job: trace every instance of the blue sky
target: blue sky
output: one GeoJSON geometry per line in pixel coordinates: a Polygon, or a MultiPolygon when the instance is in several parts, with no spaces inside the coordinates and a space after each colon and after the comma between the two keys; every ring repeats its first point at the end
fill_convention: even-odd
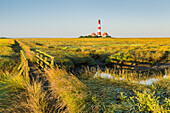
{"type": "Polygon", "coordinates": [[[19,36],[26,37],[34,36],[35,37],[58,37],[60,36],[67,37],[85,35],[91,34],[93,32],[97,33],[97,20],[101,18],[102,28],[102,33],[107,32],[112,36],[118,37],[125,36],[170,36],[170,0],[0,0],[0,36],[15,37],[19,36]]]}

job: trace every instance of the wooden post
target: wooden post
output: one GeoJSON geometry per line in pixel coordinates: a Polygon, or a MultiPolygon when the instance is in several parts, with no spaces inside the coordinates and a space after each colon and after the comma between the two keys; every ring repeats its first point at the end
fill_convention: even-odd
{"type": "MultiPolygon", "coordinates": [[[[40,65],[40,61],[37,57],[37,63],[39,67],[40,65]]],[[[37,56],[40,56],[40,54],[41,53],[37,52],[37,56]]]]}
{"type": "Polygon", "coordinates": [[[24,77],[29,77],[29,72],[28,59],[25,54],[21,49],[20,51],[21,63],[18,68],[18,70],[20,70],[18,74],[18,75],[22,75],[22,73],[24,77]]]}
{"type": "MultiPolygon", "coordinates": [[[[45,56],[44,60],[47,62],[47,57],[45,56]]],[[[48,67],[47,64],[44,63],[46,69],[48,67]]]]}
{"type": "MultiPolygon", "coordinates": [[[[43,61],[40,60],[40,64],[41,68],[45,68],[43,66],[43,61]]],[[[41,54],[40,53],[40,58],[43,59],[43,55],[41,54]]]]}
{"type": "Polygon", "coordinates": [[[22,64],[23,71],[20,73],[23,74],[25,77],[25,72],[26,74],[25,69],[25,61],[23,53],[23,51],[22,49],[20,53],[21,57],[21,61],[23,65],[22,64]]]}

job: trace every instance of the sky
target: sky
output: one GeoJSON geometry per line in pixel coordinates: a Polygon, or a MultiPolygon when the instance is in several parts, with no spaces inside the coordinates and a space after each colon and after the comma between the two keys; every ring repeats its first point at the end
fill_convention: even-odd
{"type": "Polygon", "coordinates": [[[11,37],[77,37],[81,35],[89,35],[94,32],[97,34],[97,29],[98,19],[101,19],[101,33],[106,32],[110,35],[114,37],[125,37],[158,36],[170,36],[170,0],[0,0],[0,36],[11,37]]]}

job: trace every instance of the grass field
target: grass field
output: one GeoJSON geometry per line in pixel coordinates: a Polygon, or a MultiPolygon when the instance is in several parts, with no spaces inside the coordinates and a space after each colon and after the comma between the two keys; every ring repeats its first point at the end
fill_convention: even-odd
{"type": "Polygon", "coordinates": [[[2,71],[9,70],[7,71],[12,71],[13,69],[16,65],[17,61],[16,59],[17,59],[19,54],[15,52],[14,41],[13,39],[0,39],[0,71],[2,74],[2,71]]]}
{"type": "Polygon", "coordinates": [[[143,69],[146,69],[157,65],[161,63],[166,65],[166,63],[170,63],[170,53],[169,55],[170,49],[170,39],[162,39],[160,38],[150,39],[104,39],[100,38],[102,39],[25,39],[19,40],[26,44],[30,46],[32,50],[38,49],[51,55],[55,57],[55,60],[56,64],[60,65],[64,65],[72,67],[79,67],[83,65],[88,66],[86,65],[90,66],[99,65],[101,68],[102,66],[121,68],[126,69],[126,68],[138,70],[142,70],[144,66],[145,68],[143,69]]]}
{"type": "MultiPolygon", "coordinates": [[[[44,79],[49,82],[47,91],[42,88],[45,87],[41,81],[37,79],[32,81],[26,80],[21,76],[17,76],[17,70],[14,68],[18,65],[13,66],[13,72],[6,67],[12,66],[9,64],[2,64],[2,66],[7,68],[1,68],[0,79],[0,112],[36,112],[40,113],[51,112],[85,113],[89,112],[98,113],[127,112],[163,112],[167,113],[170,112],[170,39],[166,38],[134,39],[113,39],[109,38],[105,39],[100,38],[98,39],[72,39],[69,38],[65,39],[17,39],[21,47],[26,53],[31,62],[35,64],[35,50],[38,49],[55,57],[55,68],[51,70],[47,70],[44,79]],[[153,83],[148,85],[139,83],[152,78],[156,79],[153,83]],[[109,74],[110,78],[102,78],[101,74],[109,74]]],[[[8,62],[17,62],[19,59],[15,44],[12,39],[4,40],[3,38],[1,45],[4,49],[1,50],[0,59],[2,61],[8,60],[8,62]]]]}
{"type": "MultiPolygon", "coordinates": [[[[18,64],[19,66],[18,59],[19,61],[18,57],[19,59],[19,53],[18,53],[14,50],[16,50],[15,44],[13,39],[0,39],[0,113],[2,108],[3,110],[3,102],[5,98],[7,102],[7,98],[10,98],[10,95],[9,97],[7,96],[10,92],[10,91],[14,90],[12,91],[16,92],[7,82],[5,79],[7,77],[9,77],[9,73],[12,74],[17,73],[17,69],[16,71],[18,64]],[[9,85],[9,87],[7,86],[9,85]]],[[[13,81],[12,80],[10,81],[9,82],[9,83],[13,81]]],[[[7,78],[10,79],[12,78],[7,78]]],[[[12,86],[12,83],[11,84],[12,86]]]]}

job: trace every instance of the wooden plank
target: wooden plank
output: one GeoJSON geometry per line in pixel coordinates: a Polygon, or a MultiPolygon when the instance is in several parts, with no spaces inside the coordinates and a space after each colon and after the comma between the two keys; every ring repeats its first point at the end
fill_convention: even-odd
{"type": "Polygon", "coordinates": [[[41,68],[43,68],[44,67],[42,63],[40,63],[41,68]]]}
{"type": "Polygon", "coordinates": [[[23,62],[21,62],[18,68],[19,71],[23,65],[23,62]]]}
{"type": "Polygon", "coordinates": [[[20,50],[20,54],[21,54],[21,64],[19,65],[18,70],[20,70],[20,71],[18,75],[21,75],[23,73],[25,76],[29,76],[29,67],[28,67],[28,59],[23,50],[20,50]],[[21,69],[21,70],[20,69],[21,69]],[[24,72],[24,73],[23,73],[24,72]]]}
{"type": "Polygon", "coordinates": [[[40,50],[36,50],[36,51],[45,55],[46,56],[51,57],[49,58],[54,58],[54,57],[41,51],[40,50]]]}
{"type": "Polygon", "coordinates": [[[39,64],[39,59],[37,57],[37,64],[39,64]]]}
{"type": "Polygon", "coordinates": [[[49,62],[46,61],[40,57],[36,55],[36,57],[40,59],[42,61],[49,66],[51,66],[49,62]]]}
{"type": "Polygon", "coordinates": [[[24,60],[28,60],[28,59],[26,55],[23,51],[24,50],[20,50],[22,57],[23,55],[24,60]]]}
{"type": "Polygon", "coordinates": [[[23,73],[24,69],[24,66],[23,66],[18,75],[19,76],[23,73]]]}
{"type": "MultiPolygon", "coordinates": [[[[47,63],[47,57],[46,57],[44,59],[47,63]]],[[[45,68],[47,68],[47,65],[45,65],[45,68]]]]}
{"type": "Polygon", "coordinates": [[[46,67],[49,66],[52,68],[54,67],[54,57],[43,52],[39,50],[36,50],[37,54],[36,53],[37,63],[38,65],[39,63],[40,67],[44,68],[48,68],[46,67]],[[48,62],[48,58],[50,58],[50,62],[48,62]],[[38,61],[39,61],[39,62],[38,63],[38,61]]]}

